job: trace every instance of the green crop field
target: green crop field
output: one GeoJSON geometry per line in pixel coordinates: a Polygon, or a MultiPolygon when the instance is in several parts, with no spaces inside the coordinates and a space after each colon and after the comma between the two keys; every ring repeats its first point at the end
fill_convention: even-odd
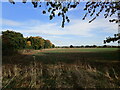
{"type": "Polygon", "coordinates": [[[119,61],[119,55],[118,48],[80,48],[66,49],[62,48],[64,49],[52,49],[44,50],[33,55],[37,56],[36,57],[36,61],[46,63],[44,64],[48,64],[52,63],[53,64],[58,62],[71,63],[81,62],[90,63],[108,64],[112,64],[120,62],[119,61]]]}
{"type": "Polygon", "coordinates": [[[34,50],[29,53],[23,53],[12,56],[3,56],[3,88],[14,88],[18,87],[27,88],[77,88],[111,88],[120,88],[120,67],[119,69],[120,63],[119,55],[120,51],[116,48],[53,48],[55,49],[35,50],[34,50]]]}
{"type": "Polygon", "coordinates": [[[58,49],[53,49],[49,50],[48,48],[48,50],[44,50],[44,52],[51,52],[52,54],[52,52],[56,53],[63,52],[104,52],[113,51],[117,51],[119,49],[117,48],[56,48],[58,49]]]}

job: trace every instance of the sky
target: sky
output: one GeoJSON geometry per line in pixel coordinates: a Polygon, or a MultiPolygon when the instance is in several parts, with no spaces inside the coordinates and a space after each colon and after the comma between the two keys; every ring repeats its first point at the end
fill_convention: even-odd
{"type": "MultiPolygon", "coordinates": [[[[42,14],[42,10],[44,10],[47,8],[44,3],[42,3],[43,7],[34,8],[32,4],[33,3],[26,2],[28,3],[24,4],[20,2],[18,2],[15,4],[14,5],[8,2],[2,2],[1,12],[2,12],[0,20],[2,22],[0,25],[2,25],[2,29],[0,31],[12,30],[18,32],[22,33],[24,37],[35,36],[40,36],[51,41],[51,42],[57,46],[63,46],[76,45],[74,46],[81,45],[104,45],[103,41],[106,37],[111,36],[118,32],[118,28],[117,24],[113,23],[110,23],[109,20],[110,18],[105,19],[102,15],[95,20],[91,23],[88,23],[88,21],[92,19],[92,18],[88,16],[85,20],[82,20],[83,16],[85,15],[85,11],[83,10],[85,5],[85,2],[81,2],[75,9],[69,9],[69,11],[67,14],[70,19],[70,23],[65,23],[65,27],[63,29],[61,26],[62,18],[57,16],[52,20],[49,20],[49,13],[45,14],[42,14]]],[[[117,45],[117,43],[110,43],[106,45],[117,45]]],[[[56,11],[56,13],[57,15],[58,11],[56,11]]]]}

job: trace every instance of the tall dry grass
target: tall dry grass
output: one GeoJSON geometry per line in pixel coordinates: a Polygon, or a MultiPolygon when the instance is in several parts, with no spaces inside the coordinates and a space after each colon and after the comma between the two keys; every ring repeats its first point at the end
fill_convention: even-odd
{"type": "Polygon", "coordinates": [[[2,68],[3,69],[2,74],[2,86],[3,90],[5,88],[100,88],[98,87],[105,88],[120,88],[119,83],[120,79],[117,75],[117,74],[113,68],[115,78],[111,77],[109,72],[106,68],[106,72],[104,73],[103,73],[99,71],[94,67],[92,67],[88,64],[84,64],[84,65],[81,63],[80,62],[76,64],[67,64],[60,62],[56,64],[50,64],[36,63],[35,59],[34,57],[34,61],[30,63],[31,64],[27,66],[23,65],[25,66],[19,64],[13,65],[14,64],[3,65],[2,68]]]}

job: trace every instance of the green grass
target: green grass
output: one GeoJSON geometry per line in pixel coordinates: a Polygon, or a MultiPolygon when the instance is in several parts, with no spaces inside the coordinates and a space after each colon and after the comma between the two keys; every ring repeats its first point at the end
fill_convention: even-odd
{"type": "Polygon", "coordinates": [[[35,54],[36,58],[36,61],[41,62],[47,64],[52,64],[60,62],[68,63],[72,63],[81,62],[94,64],[94,63],[98,64],[96,63],[101,64],[114,64],[119,63],[119,55],[118,48],[74,48],[70,49],[58,49],[44,50],[35,54]]]}
{"type": "MultiPolygon", "coordinates": [[[[117,48],[59,48],[57,49],[46,50],[42,53],[49,53],[47,52],[52,53],[58,53],[67,52],[65,53],[70,52],[107,52],[111,51],[109,52],[113,51],[117,51],[119,49],[117,48]]],[[[40,53],[41,53],[41,52],[40,51],[40,53]]]]}

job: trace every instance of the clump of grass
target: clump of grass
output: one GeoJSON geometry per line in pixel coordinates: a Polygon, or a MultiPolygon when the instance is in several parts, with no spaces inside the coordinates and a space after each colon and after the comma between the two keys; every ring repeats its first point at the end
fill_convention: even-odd
{"type": "MultiPolygon", "coordinates": [[[[117,85],[115,81],[111,82],[111,78],[113,77],[110,77],[109,72],[105,72],[107,73],[105,74],[99,71],[94,67],[94,68],[89,65],[84,65],[79,63],[78,65],[76,64],[67,64],[59,62],[60,63],[54,64],[48,64],[36,63],[34,60],[29,66],[13,65],[3,66],[3,88],[91,88],[106,87],[110,88],[109,86],[112,84],[113,85],[111,88],[115,87],[119,87],[118,82],[117,85]]],[[[118,77],[117,78],[118,80],[118,77]]]]}

